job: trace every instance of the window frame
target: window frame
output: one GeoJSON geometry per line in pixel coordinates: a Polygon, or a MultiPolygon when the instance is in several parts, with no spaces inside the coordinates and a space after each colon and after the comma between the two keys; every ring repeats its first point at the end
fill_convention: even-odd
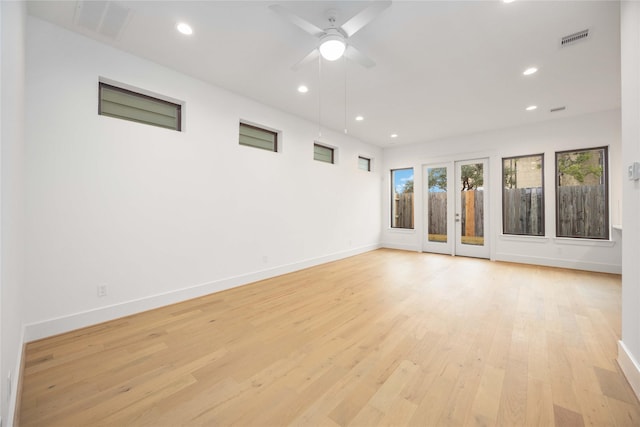
{"type": "Polygon", "coordinates": [[[322,144],[316,141],[313,145],[314,149],[313,154],[313,160],[328,164],[335,164],[336,162],[336,148],[329,146],[325,144],[322,144]],[[331,155],[330,156],[330,161],[323,160],[323,159],[316,158],[316,153],[315,148],[318,147],[329,150],[331,155]]]}
{"type": "Polygon", "coordinates": [[[359,155],[358,158],[358,169],[368,172],[370,172],[372,171],[371,162],[372,164],[372,159],[364,156],[359,155]],[[360,161],[362,160],[366,160],[367,162],[367,167],[366,169],[362,169],[360,161]]]}
{"type": "Polygon", "coordinates": [[[533,154],[504,157],[501,159],[502,173],[501,177],[502,181],[501,183],[502,193],[502,235],[511,236],[545,237],[546,233],[545,198],[546,200],[545,173],[545,158],[544,153],[533,154]],[[505,185],[504,181],[505,175],[505,169],[504,164],[505,160],[528,158],[532,157],[540,157],[541,161],[541,166],[540,170],[541,178],[542,198],[541,203],[541,222],[540,220],[541,228],[541,234],[531,234],[506,232],[506,216],[505,211],[506,207],[505,202],[505,185]]]}
{"type": "Polygon", "coordinates": [[[271,129],[242,120],[239,120],[239,136],[238,140],[240,145],[246,147],[254,148],[266,151],[278,153],[279,151],[279,132],[271,129]],[[243,126],[260,131],[273,135],[274,139],[273,144],[273,149],[261,147],[256,145],[247,144],[243,144],[240,140],[241,130],[243,126]]]}
{"type": "Polygon", "coordinates": [[[609,171],[609,159],[608,146],[600,146],[598,147],[584,148],[556,151],[554,156],[555,180],[555,191],[556,195],[555,200],[555,213],[556,229],[555,234],[556,238],[567,239],[573,239],[607,241],[611,239],[610,221],[609,214],[610,216],[609,171]],[[601,179],[604,190],[604,229],[606,234],[604,237],[588,236],[579,236],[559,235],[560,223],[560,193],[559,189],[560,185],[560,176],[558,168],[558,156],[567,153],[576,153],[592,151],[598,150],[603,150],[602,162],[603,172],[601,179]]]}
{"type": "Polygon", "coordinates": [[[400,227],[394,224],[394,217],[395,187],[394,172],[398,171],[407,170],[411,170],[414,177],[414,186],[415,186],[415,175],[415,171],[413,167],[406,167],[400,168],[390,169],[390,228],[393,230],[415,230],[415,187],[414,188],[413,196],[412,211],[412,227],[400,227]]]}
{"type": "Polygon", "coordinates": [[[112,83],[100,80],[98,83],[98,114],[102,116],[114,118],[152,126],[181,132],[183,131],[183,105],[177,102],[173,102],[165,99],[122,87],[112,83]],[[142,99],[170,106],[176,109],[176,126],[174,127],[163,126],[155,123],[140,121],[129,117],[114,115],[103,112],[103,89],[106,89],[122,93],[142,99]]]}

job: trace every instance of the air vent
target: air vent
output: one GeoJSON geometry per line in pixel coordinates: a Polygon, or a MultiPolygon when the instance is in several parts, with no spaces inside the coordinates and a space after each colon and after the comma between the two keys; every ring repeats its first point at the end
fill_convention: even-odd
{"type": "Polygon", "coordinates": [[[589,34],[589,29],[586,29],[581,31],[565,36],[561,39],[561,47],[565,47],[565,46],[573,44],[581,40],[583,40],[587,38],[589,34]]]}
{"type": "Polygon", "coordinates": [[[566,106],[560,106],[562,107],[558,107],[550,109],[550,112],[557,112],[562,111],[566,109],[566,106]]]}
{"type": "Polygon", "coordinates": [[[130,17],[131,10],[125,7],[121,3],[110,1],[77,1],[75,17],[75,24],[84,29],[110,39],[115,40],[119,38],[130,17]]]}

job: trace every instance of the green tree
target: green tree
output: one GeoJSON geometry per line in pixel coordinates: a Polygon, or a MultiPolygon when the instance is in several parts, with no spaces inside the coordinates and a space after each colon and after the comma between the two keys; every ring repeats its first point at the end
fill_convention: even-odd
{"type": "Polygon", "coordinates": [[[405,183],[402,190],[402,193],[413,193],[414,191],[414,182],[413,180],[409,180],[405,182],[405,183]]]}
{"type": "Polygon", "coordinates": [[[483,185],[483,165],[481,162],[476,164],[462,165],[461,168],[462,190],[464,191],[473,189],[479,187],[483,185]]]}
{"type": "Polygon", "coordinates": [[[505,166],[504,169],[504,184],[505,188],[509,188],[510,189],[516,187],[516,175],[515,168],[510,168],[512,167],[505,166]]]}
{"type": "Polygon", "coordinates": [[[594,175],[598,178],[602,176],[603,170],[602,166],[591,161],[592,157],[592,152],[586,151],[585,152],[563,153],[558,156],[558,171],[561,177],[565,175],[571,176],[579,183],[583,183],[586,177],[590,175],[594,175]]]}
{"type": "Polygon", "coordinates": [[[447,168],[435,168],[429,169],[428,178],[428,185],[429,189],[436,188],[445,191],[447,190],[447,168]]]}

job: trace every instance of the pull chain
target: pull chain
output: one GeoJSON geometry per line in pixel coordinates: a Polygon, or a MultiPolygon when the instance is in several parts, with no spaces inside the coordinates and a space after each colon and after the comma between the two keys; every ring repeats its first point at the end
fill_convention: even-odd
{"type": "Polygon", "coordinates": [[[344,56],[344,108],[344,133],[346,134],[348,133],[347,124],[347,64],[347,58],[348,57],[344,56]]]}
{"type": "Polygon", "coordinates": [[[322,88],[321,86],[322,82],[321,78],[322,60],[322,56],[318,54],[318,138],[319,140],[322,136],[321,127],[321,98],[322,88]]]}

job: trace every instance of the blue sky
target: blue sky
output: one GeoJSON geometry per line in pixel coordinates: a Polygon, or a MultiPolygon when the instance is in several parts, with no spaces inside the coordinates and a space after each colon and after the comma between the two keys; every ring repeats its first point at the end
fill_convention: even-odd
{"type": "Polygon", "coordinates": [[[407,181],[412,181],[414,178],[414,173],[412,168],[408,169],[401,169],[393,171],[393,181],[395,188],[396,193],[401,193],[404,186],[407,181]]]}

